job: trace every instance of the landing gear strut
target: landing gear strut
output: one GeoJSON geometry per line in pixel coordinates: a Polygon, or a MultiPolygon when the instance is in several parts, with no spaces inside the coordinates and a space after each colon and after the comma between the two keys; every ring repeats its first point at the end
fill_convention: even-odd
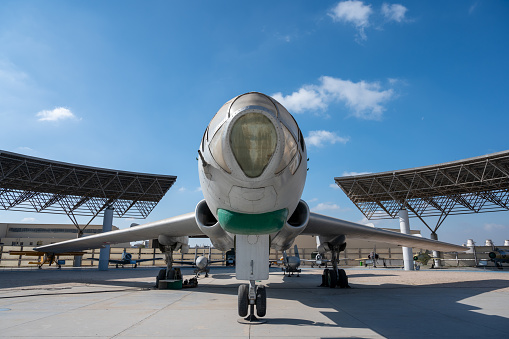
{"type": "MultiPolygon", "coordinates": [[[[159,281],[161,280],[165,280],[169,279],[171,280],[176,279],[175,275],[176,275],[175,269],[173,269],[173,252],[171,249],[167,250],[164,247],[160,250],[165,254],[166,269],[161,269],[158,273],[157,277],[156,278],[156,288],[159,288],[159,281]]],[[[180,276],[176,278],[181,278],[181,276],[180,276]]]]}
{"type": "Polygon", "coordinates": [[[325,268],[322,277],[322,284],[319,286],[334,288],[338,286],[341,288],[350,288],[348,282],[348,278],[345,271],[342,269],[338,269],[339,258],[340,248],[333,247],[331,251],[332,252],[332,256],[331,260],[333,268],[331,269],[325,268]]]}
{"type": "Polygon", "coordinates": [[[238,313],[241,318],[237,322],[244,324],[258,324],[265,323],[267,320],[259,319],[255,316],[255,305],[256,307],[256,315],[263,318],[266,314],[267,305],[266,300],[266,291],[265,286],[260,286],[256,287],[254,280],[250,280],[249,285],[245,284],[240,285],[238,291],[238,313]]]}

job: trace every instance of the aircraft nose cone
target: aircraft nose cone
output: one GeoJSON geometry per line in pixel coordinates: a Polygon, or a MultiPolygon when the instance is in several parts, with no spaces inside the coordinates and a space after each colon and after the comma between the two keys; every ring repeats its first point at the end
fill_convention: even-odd
{"type": "Polygon", "coordinates": [[[203,269],[207,266],[208,262],[207,258],[203,257],[198,257],[196,261],[196,265],[199,269],[203,269]]]}

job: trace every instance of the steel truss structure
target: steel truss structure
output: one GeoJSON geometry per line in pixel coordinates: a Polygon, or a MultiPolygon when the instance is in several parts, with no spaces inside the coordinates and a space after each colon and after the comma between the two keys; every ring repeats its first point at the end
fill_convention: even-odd
{"type": "Polygon", "coordinates": [[[364,215],[368,219],[385,219],[396,218],[400,210],[405,208],[411,212],[409,217],[418,217],[434,234],[448,215],[452,215],[509,210],[509,151],[501,152],[442,164],[382,173],[343,177],[336,177],[335,181],[338,185],[364,215]],[[422,218],[431,216],[440,217],[434,230],[429,227],[422,218]]]}
{"type": "Polygon", "coordinates": [[[117,217],[146,218],[170,188],[176,180],[176,176],[147,174],[113,170],[70,164],[32,157],[0,150],[0,209],[61,214],[66,214],[81,232],[76,216],[83,216],[91,218],[87,225],[108,206],[112,206],[117,217]]]}

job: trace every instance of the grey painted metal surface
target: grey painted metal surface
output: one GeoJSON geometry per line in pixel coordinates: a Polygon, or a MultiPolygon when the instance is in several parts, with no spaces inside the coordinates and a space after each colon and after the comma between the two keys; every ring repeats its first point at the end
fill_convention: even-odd
{"type": "Polygon", "coordinates": [[[428,239],[399,233],[380,229],[351,222],[314,213],[311,213],[308,225],[302,234],[308,234],[333,235],[344,234],[348,238],[362,239],[368,241],[384,242],[389,244],[404,245],[415,248],[434,249],[446,252],[465,251],[465,247],[428,239]]]}

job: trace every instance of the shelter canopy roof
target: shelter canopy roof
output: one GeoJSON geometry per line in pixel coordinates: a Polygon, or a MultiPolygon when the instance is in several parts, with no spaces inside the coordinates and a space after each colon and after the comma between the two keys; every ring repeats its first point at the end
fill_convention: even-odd
{"type": "Polygon", "coordinates": [[[487,155],[447,163],[395,171],[354,176],[336,177],[335,181],[351,200],[368,219],[380,219],[397,218],[399,211],[403,208],[410,210],[413,217],[439,216],[442,222],[447,215],[509,210],[509,151],[504,151],[487,155]]]}
{"type": "Polygon", "coordinates": [[[32,157],[0,150],[0,208],[11,210],[67,214],[77,226],[76,216],[86,216],[94,218],[104,209],[109,206],[114,207],[115,214],[119,217],[146,218],[157,204],[176,181],[176,176],[148,174],[113,170],[65,163],[32,157]]]}

